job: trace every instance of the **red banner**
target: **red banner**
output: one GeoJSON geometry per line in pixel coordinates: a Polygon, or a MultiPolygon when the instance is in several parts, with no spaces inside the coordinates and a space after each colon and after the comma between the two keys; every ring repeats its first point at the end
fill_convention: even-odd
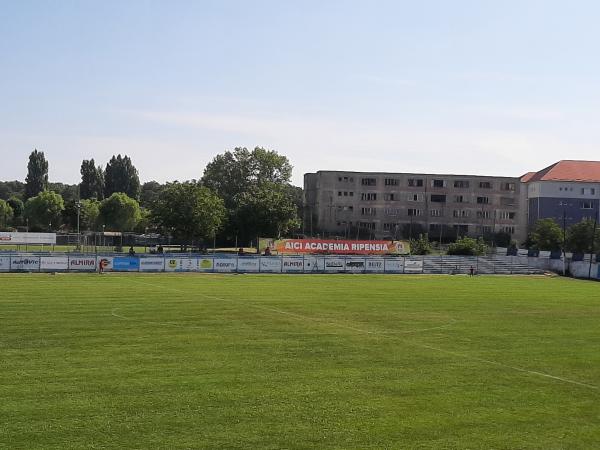
{"type": "Polygon", "coordinates": [[[389,241],[367,240],[360,241],[342,240],[304,239],[283,239],[275,242],[275,250],[280,254],[341,254],[381,255],[390,254],[403,254],[409,252],[409,247],[407,242],[401,241],[389,241]]]}

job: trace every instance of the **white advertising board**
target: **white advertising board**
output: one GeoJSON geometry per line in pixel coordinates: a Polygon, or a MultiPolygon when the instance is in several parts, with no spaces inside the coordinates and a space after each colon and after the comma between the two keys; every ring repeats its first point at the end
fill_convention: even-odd
{"type": "Polygon", "coordinates": [[[273,273],[281,273],[282,268],[281,266],[282,262],[280,257],[260,257],[260,272],[273,273]]]}
{"type": "Polygon", "coordinates": [[[384,264],[384,269],[386,273],[403,273],[404,271],[404,259],[402,258],[395,258],[393,259],[385,259],[384,264]]]}
{"type": "Polygon", "coordinates": [[[97,259],[97,266],[100,270],[100,268],[104,271],[112,271],[113,267],[113,257],[111,256],[98,256],[97,259]]]}
{"type": "Polygon", "coordinates": [[[164,270],[165,263],[165,259],[161,257],[141,257],[140,260],[140,271],[151,272],[156,272],[164,270]]]}
{"type": "Polygon", "coordinates": [[[345,260],[345,268],[347,272],[356,273],[361,273],[365,271],[365,258],[353,257],[347,257],[345,260]]]}
{"type": "Polygon", "coordinates": [[[166,259],[165,264],[165,270],[172,272],[187,272],[198,271],[198,259],[196,258],[182,257],[184,258],[170,258],[166,259]]]}
{"type": "Polygon", "coordinates": [[[74,271],[86,271],[88,272],[96,270],[96,257],[80,256],[69,256],[69,270],[74,271]]]}
{"type": "Polygon", "coordinates": [[[316,273],[323,272],[324,270],[325,258],[321,257],[307,256],[304,259],[304,273],[316,273]]]}
{"type": "Polygon", "coordinates": [[[11,271],[35,271],[39,270],[40,257],[36,256],[12,256],[10,261],[11,267],[11,271]]]}
{"type": "Polygon", "coordinates": [[[234,258],[214,258],[214,271],[219,272],[235,272],[237,268],[237,260],[234,258]]]}
{"type": "Polygon", "coordinates": [[[212,272],[214,267],[214,262],[213,258],[206,257],[204,258],[200,258],[198,262],[198,270],[202,272],[212,272]]]}
{"type": "Polygon", "coordinates": [[[69,258],[66,256],[44,257],[46,256],[40,258],[40,271],[66,271],[69,267],[69,258]]]}
{"type": "Polygon", "coordinates": [[[256,257],[240,257],[237,261],[237,272],[259,272],[260,268],[260,258],[256,257]]]}
{"type": "Polygon", "coordinates": [[[19,245],[30,244],[40,244],[49,245],[56,244],[56,233],[32,233],[10,232],[0,232],[0,245],[5,244],[19,245]]]}
{"type": "Polygon", "coordinates": [[[422,273],[423,271],[423,261],[421,260],[408,260],[408,258],[405,262],[404,273],[422,273]]]}
{"type": "Polygon", "coordinates": [[[10,257],[1,257],[0,255],[0,272],[8,272],[10,269],[10,257]]]}
{"type": "Polygon", "coordinates": [[[385,269],[385,260],[382,258],[366,258],[365,263],[365,272],[372,273],[383,273],[385,269]]]}
{"type": "Polygon", "coordinates": [[[282,272],[287,273],[299,273],[304,271],[304,259],[300,257],[301,258],[295,257],[283,257],[282,266],[282,272]]]}
{"type": "Polygon", "coordinates": [[[345,272],[345,263],[344,258],[334,257],[325,257],[324,260],[324,272],[345,272]]]}

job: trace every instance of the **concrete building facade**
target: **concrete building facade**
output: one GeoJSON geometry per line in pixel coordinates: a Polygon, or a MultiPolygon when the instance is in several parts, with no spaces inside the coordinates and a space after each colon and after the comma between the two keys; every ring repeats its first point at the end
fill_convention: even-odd
{"type": "Polygon", "coordinates": [[[466,235],[475,237],[501,232],[507,233],[520,242],[526,238],[527,228],[526,187],[519,177],[502,177],[444,174],[387,173],[328,171],[304,174],[305,226],[308,232],[320,232],[350,238],[360,235],[380,239],[395,239],[416,237],[418,233],[427,232],[431,239],[449,240],[466,235]]]}

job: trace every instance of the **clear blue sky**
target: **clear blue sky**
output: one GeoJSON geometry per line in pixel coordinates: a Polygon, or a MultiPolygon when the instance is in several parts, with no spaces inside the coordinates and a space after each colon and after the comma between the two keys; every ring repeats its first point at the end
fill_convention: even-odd
{"type": "Polygon", "coordinates": [[[93,158],[104,165],[113,153],[130,154],[143,181],[200,178],[206,163],[216,154],[238,146],[264,146],[287,155],[295,168],[293,182],[301,185],[303,172],[329,169],[348,170],[450,172],[517,176],[561,159],[600,159],[600,26],[600,2],[591,1],[334,1],[302,2],[164,1],[40,2],[4,1],[0,18],[0,180],[24,179],[28,154],[36,147],[48,155],[51,181],[78,182],[81,159],[93,158]]]}

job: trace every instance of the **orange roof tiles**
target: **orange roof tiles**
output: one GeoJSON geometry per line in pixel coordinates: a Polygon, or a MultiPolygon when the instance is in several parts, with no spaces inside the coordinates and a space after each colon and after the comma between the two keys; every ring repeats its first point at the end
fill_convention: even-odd
{"type": "Polygon", "coordinates": [[[563,160],[549,166],[534,174],[528,173],[522,177],[522,182],[547,181],[564,181],[587,182],[600,182],[600,161],[589,161],[563,160]]]}

